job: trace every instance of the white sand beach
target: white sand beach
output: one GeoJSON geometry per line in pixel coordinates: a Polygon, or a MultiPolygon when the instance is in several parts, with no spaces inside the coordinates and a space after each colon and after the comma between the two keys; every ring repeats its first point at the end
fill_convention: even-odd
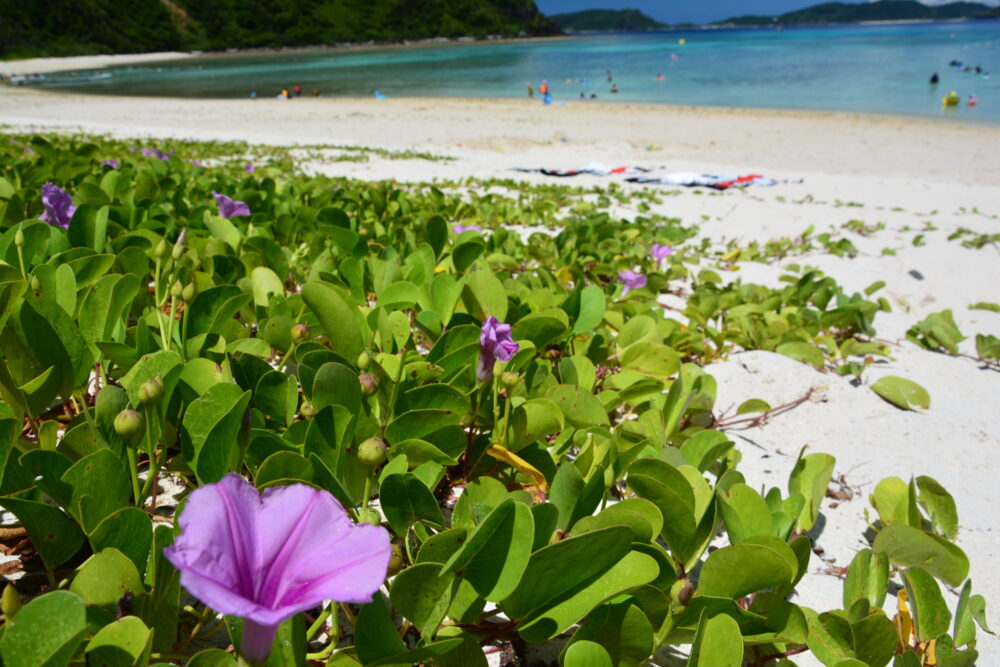
{"type": "MultiPolygon", "coordinates": [[[[11,130],[79,130],[128,137],[236,139],[268,144],[336,144],[419,150],[454,157],[454,161],[386,160],[373,155],[367,163],[317,161],[307,167],[331,175],[403,181],[492,177],[581,185],[617,183],[634,189],[619,176],[560,179],[512,172],[511,168],[581,168],[595,161],[610,166],[642,166],[670,172],[756,173],[779,179],[801,178],[804,182],[721,193],[654,185],[668,195],[652,210],[701,225],[701,235],[721,244],[724,239],[765,240],[796,236],[812,225],[817,233],[837,228],[860,252],[852,258],[815,254],[768,264],[741,262],[725,278],[776,285],[783,266],[793,263],[820,267],[852,292],[882,279],[894,312],[879,314],[874,323],[880,338],[892,343],[893,359],[867,369],[862,386],[772,353],[744,352],[707,368],[718,379],[720,409],[756,396],[778,406],[815,389],[812,399],[761,426],[729,432],[743,455],[742,470],[753,487],[784,486],[801,446],[837,457],[835,476],[852,496],[827,499],[815,534],[817,550],[796,602],[816,608],[839,608],[843,582],[835,573],[866,545],[866,517],[878,518],[867,497],[883,477],[931,475],[955,496],[960,519],[958,543],[970,557],[973,591],[985,595],[990,623],[1000,627],[1000,523],[1000,505],[993,487],[1000,472],[1000,373],[970,359],[926,351],[905,340],[905,330],[929,314],[949,309],[966,338],[960,351],[974,356],[976,333],[1000,335],[1000,313],[968,309],[976,301],[1000,302],[1000,246],[993,242],[975,250],[947,237],[960,227],[982,234],[1000,234],[1000,128],[929,119],[843,113],[716,109],[579,102],[545,108],[537,100],[389,99],[202,100],[87,96],[8,87],[0,87],[0,124],[11,130]],[[899,375],[919,382],[931,393],[932,405],[925,413],[901,411],[880,399],[867,385],[884,375],[899,375]],[[851,219],[885,227],[866,237],[839,228],[851,219]]],[[[1000,640],[979,632],[980,665],[1000,664],[1000,640]]],[[[637,211],[623,206],[615,212],[631,219],[637,211]]],[[[42,71],[26,60],[21,71],[42,71]]],[[[957,590],[945,595],[953,607],[957,590]]]]}

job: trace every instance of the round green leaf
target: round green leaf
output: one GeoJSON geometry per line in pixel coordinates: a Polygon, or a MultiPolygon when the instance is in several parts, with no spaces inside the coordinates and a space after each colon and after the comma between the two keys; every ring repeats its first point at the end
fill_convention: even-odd
{"type": "Polygon", "coordinates": [[[65,591],[55,591],[34,599],[19,611],[15,621],[8,621],[0,640],[0,654],[6,667],[63,667],[69,663],[87,630],[86,614],[83,601],[75,594],[65,591]]]}

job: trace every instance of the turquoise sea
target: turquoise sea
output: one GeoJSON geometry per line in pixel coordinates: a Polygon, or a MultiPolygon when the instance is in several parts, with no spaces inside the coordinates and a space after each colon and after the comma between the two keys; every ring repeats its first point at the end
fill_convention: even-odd
{"type": "Polygon", "coordinates": [[[581,36],[558,40],[475,43],[310,52],[209,56],[178,62],[51,75],[37,85],[91,93],[220,98],[272,97],[299,84],[307,97],[315,87],[324,96],[370,96],[377,90],[388,97],[526,97],[529,81],[536,89],[547,78],[556,104],[578,104],[596,94],[596,102],[631,102],[738,107],[788,108],[898,113],[1000,123],[1000,20],[960,22],[677,31],[581,36]],[[941,98],[954,89],[962,99],[958,106],[944,108],[941,98]],[[619,93],[610,93],[609,70],[619,93]],[[935,71],[941,79],[936,86],[928,82],[935,71]],[[967,105],[970,94],[979,100],[974,108],[967,105]]]}

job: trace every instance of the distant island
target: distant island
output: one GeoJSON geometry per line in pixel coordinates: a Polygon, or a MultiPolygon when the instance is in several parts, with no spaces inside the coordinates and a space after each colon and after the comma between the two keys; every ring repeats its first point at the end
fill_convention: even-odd
{"type": "Polygon", "coordinates": [[[563,30],[569,33],[578,32],[624,32],[654,30],[668,28],[668,25],[658,22],[636,9],[609,10],[603,9],[594,9],[553,15],[549,17],[563,30]]]}
{"type": "Polygon", "coordinates": [[[561,33],[560,27],[540,12],[533,0],[450,0],[446,2],[414,2],[410,0],[302,0],[296,3],[249,0],[52,0],[44,3],[0,0],[0,58],[81,55],[103,53],[138,53],[177,50],[220,50],[234,48],[291,47],[367,42],[386,42],[432,38],[547,36],[561,33]]]}
{"type": "Polygon", "coordinates": [[[879,0],[875,2],[855,4],[828,2],[774,16],[744,15],[717,22],[713,25],[735,25],[739,26],[850,23],[905,20],[938,20],[1000,18],[1000,8],[993,8],[983,4],[971,2],[954,2],[942,5],[928,6],[914,0],[879,0]]]}

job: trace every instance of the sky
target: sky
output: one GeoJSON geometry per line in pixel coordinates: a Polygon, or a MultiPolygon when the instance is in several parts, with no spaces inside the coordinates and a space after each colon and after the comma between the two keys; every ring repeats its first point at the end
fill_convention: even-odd
{"type": "MultiPolygon", "coordinates": [[[[543,13],[552,14],[589,9],[613,9],[636,8],[660,22],[672,24],[689,22],[694,23],[705,23],[747,14],[774,15],[818,4],[824,0],[711,0],[707,2],[686,0],[536,0],[536,4],[543,13]]],[[[930,0],[925,4],[942,4],[942,0],[930,0]]],[[[993,0],[983,3],[995,5],[997,1],[993,0]]]]}

